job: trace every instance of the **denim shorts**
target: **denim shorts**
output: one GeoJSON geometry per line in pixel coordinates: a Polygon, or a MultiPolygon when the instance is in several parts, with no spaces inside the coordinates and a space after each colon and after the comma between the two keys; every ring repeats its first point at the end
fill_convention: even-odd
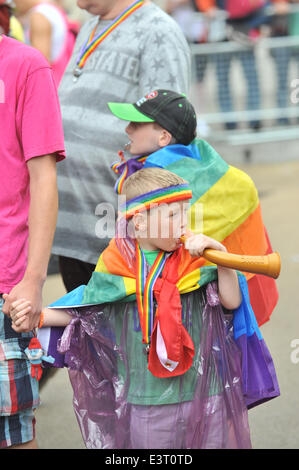
{"type": "Polygon", "coordinates": [[[3,300],[0,296],[0,448],[2,448],[27,442],[34,438],[34,430],[35,422],[33,410],[39,405],[39,389],[37,380],[31,377],[31,364],[24,351],[27,348],[32,337],[32,333],[16,333],[11,327],[11,319],[2,313],[3,300]]]}

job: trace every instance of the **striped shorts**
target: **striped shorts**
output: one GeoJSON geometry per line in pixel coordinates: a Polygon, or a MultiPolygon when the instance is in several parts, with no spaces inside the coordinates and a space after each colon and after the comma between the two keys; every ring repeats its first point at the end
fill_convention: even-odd
{"type": "Polygon", "coordinates": [[[1,309],[3,302],[0,296],[0,448],[5,448],[14,445],[22,444],[31,441],[35,435],[35,425],[34,410],[39,404],[39,396],[38,383],[35,378],[31,378],[31,364],[28,360],[24,352],[29,343],[32,336],[32,333],[18,334],[11,327],[11,320],[7,316],[3,314],[1,309]]]}

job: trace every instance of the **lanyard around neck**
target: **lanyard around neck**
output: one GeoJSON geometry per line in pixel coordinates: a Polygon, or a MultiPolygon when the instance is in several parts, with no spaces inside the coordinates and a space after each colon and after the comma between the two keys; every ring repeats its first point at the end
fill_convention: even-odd
{"type": "Polygon", "coordinates": [[[88,58],[92,53],[107,36],[133,13],[143,5],[144,0],[137,0],[128,7],[117,16],[112,22],[97,35],[95,36],[97,25],[95,27],[81,49],[76,62],[76,66],[73,72],[74,76],[78,77],[82,74],[83,68],[88,58]]]}
{"type": "Polygon", "coordinates": [[[149,344],[153,327],[155,311],[153,301],[154,301],[153,294],[154,286],[156,281],[164,267],[168,255],[166,252],[160,251],[147,276],[146,273],[146,260],[144,254],[136,241],[136,294],[137,304],[141,328],[143,335],[143,343],[149,344]]]}

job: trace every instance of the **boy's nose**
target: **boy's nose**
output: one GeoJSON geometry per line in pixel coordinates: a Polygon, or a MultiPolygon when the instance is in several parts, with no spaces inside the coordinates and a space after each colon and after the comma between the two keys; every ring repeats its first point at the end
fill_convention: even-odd
{"type": "Polygon", "coordinates": [[[125,131],[128,135],[130,131],[130,123],[126,126],[125,131]]]}

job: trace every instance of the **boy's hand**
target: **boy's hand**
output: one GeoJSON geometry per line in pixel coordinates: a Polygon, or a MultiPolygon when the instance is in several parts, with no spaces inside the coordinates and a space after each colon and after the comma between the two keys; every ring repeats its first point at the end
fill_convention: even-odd
{"type": "MultiPolygon", "coordinates": [[[[31,312],[32,308],[31,302],[26,300],[22,298],[11,303],[9,313],[10,317],[12,321],[12,328],[17,332],[22,332],[29,329],[29,313],[31,312]]],[[[8,294],[4,294],[5,297],[8,294]]]]}
{"type": "Polygon", "coordinates": [[[202,234],[197,234],[199,235],[195,235],[188,237],[185,243],[185,247],[189,252],[191,256],[197,257],[202,256],[204,250],[208,248],[227,252],[226,247],[219,242],[207,236],[202,234]]]}

